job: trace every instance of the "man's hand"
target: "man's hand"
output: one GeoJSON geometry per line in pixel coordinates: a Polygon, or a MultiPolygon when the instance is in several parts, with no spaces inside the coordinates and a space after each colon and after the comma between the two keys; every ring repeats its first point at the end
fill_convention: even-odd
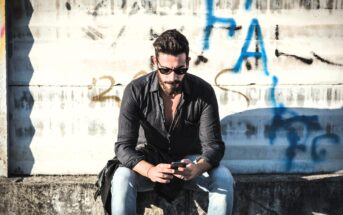
{"type": "Polygon", "coordinates": [[[172,178],[173,178],[173,174],[175,173],[175,170],[171,168],[171,164],[165,164],[161,163],[163,164],[159,164],[156,166],[150,167],[147,172],[147,176],[150,180],[154,182],[165,183],[169,183],[172,178]]]}
{"type": "Polygon", "coordinates": [[[202,174],[203,173],[203,169],[198,164],[194,164],[191,160],[187,159],[184,159],[180,162],[187,163],[186,167],[179,167],[174,175],[175,176],[183,180],[190,180],[202,174]]]}

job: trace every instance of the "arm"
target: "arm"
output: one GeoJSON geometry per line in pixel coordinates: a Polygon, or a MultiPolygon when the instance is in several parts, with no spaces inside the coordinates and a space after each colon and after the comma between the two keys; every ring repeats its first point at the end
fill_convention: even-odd
{"type": "Polygon", "coordinates": [[[221,129],[218,110],[218,106],[216,96],[213,89],[209,88],[211,89],[208,96],[203,98],[206,98],[204,102],[200,119],[199,133],[199,137],[202,147],[202,155],[197,159],[199,164],[202,159],[211,165],[211,167],[215,167],[219,165],[219,163],[222,158],[224,154],[225,148],[224,142],[222,140],[221,133],[221,129]]]}
{"type": "Polygon", "coordinates": [[[117,142],[115,144],[115,153],[121,163],[126,167],[131,169],[139,162],[144,159],[144,155],[139,153],[135,149],[138,140],[139,122],[140,119],[139,114],[139,108],[135,92],[131,82],[125,89],[121,104],[119,119],[118,134],[117,142]]]}
{"type": "Polygon", "coordinates": [[[144,155],[138,152],[135,148],[138,140],[139,124],[140,117],[139,116],[139,107],[136,96],[132,84],[130,84],[125,88],[119,117],[119,124],[118,139],[115,145],[115,153],[121,163],[125,166],[150,179],[155,182],[168,183],[173,176],[167,173],[174,173],[174,169],[171,169],[170,164],[159,164],[155,166],[144,160],[144,155]]]}
{"type": "Polygon", "coordinates": [[[171,168],[171,164],[159,164],[155,166],[143,160],[142,160],[133,167],[133,170],[144,176],[148,178],[152,181],[154,182],[165,183],[169,183],[173,176],[172,174],[175,173],[175,170],[171,168]]]}
{"type": "Polygon", "coordinates": [[[225,146],[222,140],[221,135],[221,129],[219,119],[218,106],[215,94],[212,88],[211,88],[209,95],[202,97],[206,99],[205,100],[202,106],[202,110],[200,118],[199,134],[199,138],[201,143],[202,149],[202,154],[197,160],[195,165],[191,160],[187,159],[181,161],[187,163],[186,168],[180,167],[175,175],[177,177],[186,180],[190,180],[198,176],[214,167],[218,166],[220,161],[224,154],[225,146]]]}

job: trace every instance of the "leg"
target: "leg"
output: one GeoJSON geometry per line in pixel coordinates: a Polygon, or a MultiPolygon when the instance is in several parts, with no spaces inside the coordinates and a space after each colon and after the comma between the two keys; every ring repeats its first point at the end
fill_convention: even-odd
{"type": "Polygon", "coordinates": [[[210,177],[209,192],[209,200],[208,215],[216,214],[217,215],[222,214],[226,214],[231,215],[233,206],[233,192],[234,180],[230,172],[227,168],[223,166],[219,166],[219,167],[214,169],[209,173],[210,177]]]}
{"type": "Polygon", "coordinates": [[[234,180],[229,170],[221,165],[216,168],[212,169],[209,174],[205,173],[203,175],[196,178],[191,181],[186,183],[186,188],[191,189],[199,189],[209,192],[209,196],[208,215],[231,215],[233,206],[233,192],[234,180]]]}
{"type": "Polygon", "coordinates": [[[154,183],[147,178],[142,176],[130,169],[125,167],[119,167],[116,171],[113,177],[111,184],[111,192],[112,196],[111,205],[112,215],[119,215],[136,214],[136,204],[137,192],[141,192],[151,190],[153,189],[154,183]]]}

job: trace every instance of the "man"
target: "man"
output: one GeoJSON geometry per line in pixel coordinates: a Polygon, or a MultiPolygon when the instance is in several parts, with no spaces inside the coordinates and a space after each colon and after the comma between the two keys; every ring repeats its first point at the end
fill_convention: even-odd
{"type": "Polygon", "coordinates": [[[229,170],[219,164],[223,156],[225,148],[221,135],[217,101],[213,88],[205,81],[193,75],[187,73],[190,60],[188,42],[184,35],[176,30],[167,30],[158,37],[154,43],[155,53],[153,60],[157,70],[131,82],[125,89],[123,97],[119,120],[118,140],[115,145],[116,156],[123,166],[118,168],[113,176],[111,189],[112,197],[111,209],[113,215],[128,214],[136,214],[136,202],[137,192],[152,190],[157,185],[168,187],[174,181],[181,181],[184,188],[201,189],[209,192],[209,201],[208,214],[214,214],[218,215],[231,214],[233,203],[233,179],[229,170]],[[147,146],[152,148],[158,153],[141,153],[136,147],[138,139],[140,125],[143,129],[147,146]],[[172,168],[170,161],[179,161],[186,163],[185,167],[172,168]],[[151,157],[158,156],[161,162],[153,163],[151,157]]]}

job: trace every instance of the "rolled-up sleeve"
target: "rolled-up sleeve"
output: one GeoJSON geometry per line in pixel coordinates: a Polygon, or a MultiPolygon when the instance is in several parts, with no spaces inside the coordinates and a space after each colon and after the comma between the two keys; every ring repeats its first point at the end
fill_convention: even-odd
{"type": "Polygon", "coordinates": [[[135,92],[134,87],[131,82],[125,89],[121,103],[120,113],[119,118],[119,124],[117,140],[115,144],[115,153],[119,161],[126,167],[131,169],[140,161],[144,159],[144,156],[134,149],[137,144],[139,129],[139,108],[135,92]]]}
{"type": "Polygon", "coordinates": [[[200,118],[199,137],[201,143],[202,149],[202,155],[197,159],[203,158],[208,162],[214,167],[218,166],[220,161],[224,155],[225,147],[224,143],[221,136],[221,130],[219,117],[217,99],[212,87],[209,94],[205,97],[201,114],[200,118]]]}

